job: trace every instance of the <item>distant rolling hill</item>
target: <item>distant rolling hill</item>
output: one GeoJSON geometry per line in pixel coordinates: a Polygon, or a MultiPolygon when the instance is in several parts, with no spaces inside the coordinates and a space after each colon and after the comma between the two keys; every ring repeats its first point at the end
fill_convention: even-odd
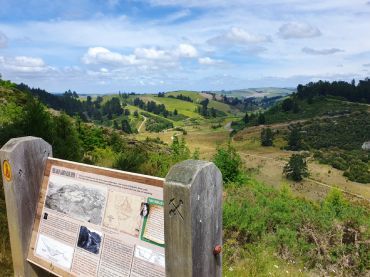
{"type": "Polygon", "coordinates": [[[221,95],[221,94],[230,97],[246,98],[253,97],[268,97],[285,96],[289,95],[296,91],[296,89],[294,88],[286,88],[268,87],[264,87],[262,88],[252,88],[244,89],[232,90],[212,91],[214,93],[221,95]]]}

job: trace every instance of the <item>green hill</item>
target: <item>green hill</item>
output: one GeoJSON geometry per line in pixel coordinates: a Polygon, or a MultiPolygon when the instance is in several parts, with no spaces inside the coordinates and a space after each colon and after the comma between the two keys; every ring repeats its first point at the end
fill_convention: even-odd
{"type": "Polygon", "coordinates": [[[336,95],[337,91],[332,91],[326,95],[305,97],[295,94],[285,99],[263,113],[255,114],[250,114],[241,121],[233,124],[236,130],[261,125],[265,128],[270,127],[275,131],[275,140],[285,141],[286,145],[284,149],[298,151],[309,151],[310,155],[315,158],[318,162],[330,165],[339,170],[343,171],[343,175],[351,181],[370,184],[370,153],[361,149],[363,143],[370,140],[370,106],[364,103],[350,102],[340,99],[336,95]],[[293,141],[293,131],[295,131],[296,136],[293,141]]]}
{"type": "Polygon", "coordinates": [[[368,106],[358,103],[353,103],[340,100],[328,97],[320,97],[310,102],[303,100],[297,99],[293,100],[292,108],[284,108],[284,101],[279,103],[264,113],[265,118],[267,124],[271,124],[275,123],[306,119],[318,117],[327,117],[338,116],[352,113],[358,111],[364,111],[368,110],[368,106]]]}

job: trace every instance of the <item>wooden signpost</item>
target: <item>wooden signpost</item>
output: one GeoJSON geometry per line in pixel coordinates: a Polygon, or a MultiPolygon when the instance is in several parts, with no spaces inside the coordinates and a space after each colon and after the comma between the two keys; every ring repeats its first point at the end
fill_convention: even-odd
{"type": "Polygon", "coordinates": [[[193,276],[221,276],[222,214],[222,175],[214,164],[209,162],[189,160],[175,165],[170,171],[165,179],[82,164],[51,158],[52,147],[41,139],[32,136],[10,140],[0,151],[1,162],[15,276],[156,276],[174,276],[178,277],[193,276]]]}

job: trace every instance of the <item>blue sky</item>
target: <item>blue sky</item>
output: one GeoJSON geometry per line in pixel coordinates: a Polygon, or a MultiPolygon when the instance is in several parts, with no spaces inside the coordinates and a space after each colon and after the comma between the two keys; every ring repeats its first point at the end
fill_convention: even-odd
{"type": "Polygon", "coordinates": [[[310,0],[268,0],[260,1],[238,0],[115,0],[0,0],[0,72],[4,78],[17,82],[22,82],[54,92],[62,92],[70,88],[81,93],[105,93],[121,91],[152,92],[180,89],[203,90],[214,90],[272,86],[294,87],[298,84],[320,79],[333,80],[346,80],[364,78],[370,75],[370,1],[364,0],[310,0]]]}

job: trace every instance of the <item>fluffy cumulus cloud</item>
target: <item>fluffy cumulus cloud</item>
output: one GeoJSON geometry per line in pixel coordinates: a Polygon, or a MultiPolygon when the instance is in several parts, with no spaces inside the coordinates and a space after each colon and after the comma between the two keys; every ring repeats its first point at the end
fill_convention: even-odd
{"type": "Polygon", "coordinates": [[[8,39],[6,35],[0,31],[0,48],[4,48],[7,47],[8,39]]]}
{"type": "Polygon", "coordinates": [[[82,57],[82,61],[87,65],[92,64],[97,64],[118,65],[132,65],[137,63],[136,57],[133,55],[123,55],[119,53],[113,52],[103,47],[92,47],[90,48],[89,48],[86,54],[82,57]]]}
{"type": "Polygon", "coordinates": [[[134,52],[135,56],[138,58],[148,59],[153,60],[171,60],[171,57],[166,51],[153,48],[136,48],[134,52]]]}
{"type": "Polygon", "coordinates": [[[0,56],[0,68],[4,69],[4,70],[16,73],[44,73],[54,69],[53,68],[46,65],[44,61],[41,58],[24,56],[18,56],[10,58],[8,57],[4,57],[0,56]]]}
{"type": "Polygon", "coordinates": [[[307,53],[305,54],[316,55],[329,55],[334,54],[339,52],[343,52],[343,50],[341,49],[336,48],[322,49],[315,49],[307,47],[303,47],[305,48],[302,48],[302,52],[307,53]]]}
{"type": "Polygon", "coordinates": [[[176,53],[179,57],[186,58],[194,58],[198,56],[198,52],[196,48],[192,45],[190,44],[180,44],[177,49],[176,52],[176,53]]]}
{"type": "Polygon", "coordinates": [[[267,36],[253,34],[242,28],[236,27],[232,27],[227,31],[218,36],[212,38],[208,41],[212,44],[228,44],[232,45],[235,44],[244,45],[257,44],[267,42],[271,39],[267,36]]]}
{"type": "Polygon", "coordinates": [[[158,70],[158,68],[166,69],[180,64],[183,59],[196,59],[199,55],[197,50],[193,45],[184,43],[172,48],[164,49],[160,49],[153,47],[146,48],[142,47],[135,48],[128,54],[124,54],[117,52],[115,52],[103,47],[90,47],[82,57],[82,61],[85,65],[96,68],[97,65],[100,69],[100,66],[117,69],[121,68],[134,67],[141,70],[158,70]]]}
{"type": "Polygon", "coordinates": [[[278,34],[281,38],[286,39],[297,39],[308,38],[317,37],[321,35],[321,31],[318,28],[306,23],[300,22],[289,22],[291,23],[286,23],[282,25],[279,29],[278,34]]]}

